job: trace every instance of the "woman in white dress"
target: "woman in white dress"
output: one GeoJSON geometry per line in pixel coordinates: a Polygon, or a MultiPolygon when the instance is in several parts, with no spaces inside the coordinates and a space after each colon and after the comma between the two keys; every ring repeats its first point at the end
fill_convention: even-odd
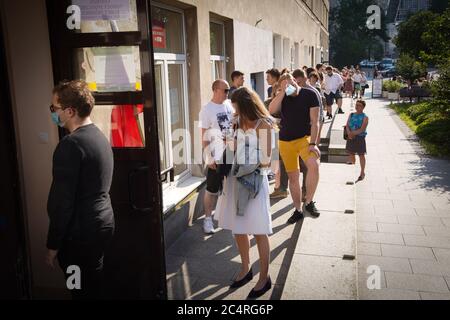
{"type": "Polygon", "coordinates": [[[234,92],[231,100],[236,111],[239,125],[239,134],[235,134],[235,141],[234,145],[239,155],[239,148],[246,147],[245,141],[258,141],[257,149],[254,149],[254,153],[259,153],[259,169],[263,175],[261,184],[255,198],[251,197],[245,207],[243,215],[237,207],[239,195],[237,191],[240,183],[231,171],[224,184],[223,193],[218,202],[215,216],[219,223],[219,227],[226,230],[231,230],[235,238],[240,253],[242,264],[240,273],[230,288],[235,289],[243,286],[253,279],[253,273],[250,267],[250,257],[249,253],[250,247],[249,235],[254,235],[258,248],[260,264],[260,275],[259,280],[254,288],[249,294],[249,298],[256,298],[261,296],[271,288],[272,283],[268,274],[270,258],[270,251],[269,236],[272,232],[272,223],[270,211],[269,184],[266,173],[270,165],[273,143],[274,125],[271,117],[258,95],[254,92],[246,88],[241,88],[234,92]]]}

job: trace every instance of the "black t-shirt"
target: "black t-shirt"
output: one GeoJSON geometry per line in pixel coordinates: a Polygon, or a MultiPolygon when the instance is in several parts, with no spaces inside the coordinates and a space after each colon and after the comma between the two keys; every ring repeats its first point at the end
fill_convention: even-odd
{"type": "Polygon", "coordinates": [[[301,89],[298,96],[285,96],[282,102],[281,115],[281,121],[280,140],[289,142],[311,135],[311,128],[310,109],[321,106],[317,96],[313,91],[305,89],[301,89]]]}
{"type": "Polygon", "coordinates": [[[47,243],[47,248],[55,250],[60,249],[65,241],[70,240],[78,242],[85,242],[94,241],[103,232],[111,232],[114,228],[114,217],[109,193],[113,175],[113,154],[110,144],[104,135],[93,123],[91,125],[81,127],[61,140],[54,153],[53,162],[53,180],[48,200],[47,208],[50,220],[47,243]]]}

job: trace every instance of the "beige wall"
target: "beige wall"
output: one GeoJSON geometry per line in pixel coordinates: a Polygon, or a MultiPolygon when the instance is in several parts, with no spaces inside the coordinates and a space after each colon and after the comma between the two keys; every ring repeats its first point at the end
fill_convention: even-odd
{"type": "Polygon", "coordinates": [[[4,16],[6,40],[7,45],[6,49],[9,63],[8,67],[9,71],[16,128],[23,190],[24,205],[28,224],[33,281],[35,287],[53,287],[63,285],[61,270],[52,271],[48,269],[44,262],[46,250],[46,237],[48,225],[46,202],[51,181],[51,175],[52,155],[58,140],[56,127],[52,123],[48,108],[51,102],[51,93],[53,82],[51,56],[46,13],[45,0],[38,0],[34,1],[20,0],[10,1],[2,1],[3,7],[8,14],[4,16]]]}
{"type": "MultiPolygon", "coordinates": [[[[323,46],[323,35],[321,40],[321,33],[328,38],[328,28],[323,26],[303,1],[285,0],[206,0],[161,0],[154,2],[162,3],[184,9],[187,17],[187,44],[189,80],[189,111],[191,130],[199,130],[192,124],[197,120],[201,107],[211,99],[211,78],[209,24],[211,14],[232,20],[234,29],[231,43],[233,56],[230,57],[230,64],[247,73],[263,72],[272,67],[273,53],[272,34],[279,34],[282,38],[282,43],[288,43],[288,50],[298,44],[298,48],[297,67],[304,65],[311,66],[311,55],[305,56],[305,48],[314,47],[314,64],[318,62],[320,58],[318,47],[323,46]],[[241,31],[251,38],[246,43],[240,35],[241,31]],[[264,40],[258,44],[257,37],[262,36],[264,40]],[[262,20],[256,28],[255,25],[261,18],[262,20]],[[196,34],[188,34],[192,32],[199,32],[196,34]],[[191,18],[196,16],[196,20],[191,18]]],[[[200,171],[197,165],[193,167],[193,174],[198,175],[200,171]]],[[[283,67],[291,67],[284,57],[283,67]]],[[[250,86],[250,75],[247,74],[247,86],[250,86]]],[[[192,134],[192,144],[198,143],[192,134]]],[[[325,5],[329,8],[329,1],[325,0],[325,5]]],[[[196,155],[197,160],[202,155],[196,155]]],[[[324,46],[324,51],[329,48],[324,46]]]]}

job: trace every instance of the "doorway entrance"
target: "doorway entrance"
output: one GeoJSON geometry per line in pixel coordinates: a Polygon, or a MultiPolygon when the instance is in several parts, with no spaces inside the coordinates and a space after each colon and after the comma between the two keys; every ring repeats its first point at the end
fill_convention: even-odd
{"type": "Polygon", "coordinates": [[[26,299],[31,297],[29,273],[25,235],[25,224],[20,197],[21,193],[19,180],[17,154],[16,150],[14,126],[12,108],[10,96],[8,75],[6,67],[7,63],[6,59],[1,17],[0,11],[0,151],[0,168],[2,168],[2,176],[0,186],[0,251],[2,255],[0,266],[0,299],[26,299]]]}
{"type": "MultiPolygon", "coordinates": [[[[168,156],[165,151],[160,149],[160,135],[163,131],[158,126],[159,106],[155,94],[155,81],[152,39],[152,8],[149,0],[136,0],[124,1],[114,10],[83,1],[90,15],[82,16],[79,24],[71,25],[68,8],[78,1],[60,0],[47,0],[55,83],[67,79],[84,79],[89,85],[97,102],[91,118],[110,140],[113,149],[115,165],[111,196],[116,222],[116,231],[113,242],[105,256],[106,291],[111,299],[167,299],[162,203],[161,169],[165,163],[160,161],[160,155],[168,156]]],[[[177,64],[173,69],[168,67],[168,75],[161,74],[176,88],[176,78],[177,64]]],[[[182,105],[181,95],[178,104],[182,105]]]]}

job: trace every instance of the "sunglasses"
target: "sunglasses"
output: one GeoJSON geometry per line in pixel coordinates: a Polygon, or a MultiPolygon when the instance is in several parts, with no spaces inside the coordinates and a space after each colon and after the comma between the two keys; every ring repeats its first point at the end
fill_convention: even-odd
{"type": "Polygon", "coordinates": [[[55,111],[60,110],[62,109],[61,107],[57,107],[53,105],[49,105],[51,106],[49,108],[52,113],[57,112],[55,111]]]}

